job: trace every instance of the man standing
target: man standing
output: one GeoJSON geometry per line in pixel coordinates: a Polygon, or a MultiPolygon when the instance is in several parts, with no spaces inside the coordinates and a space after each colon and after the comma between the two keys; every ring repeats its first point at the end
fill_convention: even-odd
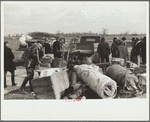
{"type": "Polygon", "coordinates": [[[126,47],[124,42],[122,41],[121,40],[117,46],[119,51],[119,58],[125,59],[124,60],[124,66],[126,66],[126,61],[130,59],[129,58],[127,47],[126,47]]]}
{"type": "Polygon", "coordinates": [[[53,49],[54,57],[59,58],[61,58],[60,49],[60,41],[58,39],[57,37],[57,39],[53,44],[53,49]]]}
{"type": "Polygon", "coordinates": [[[146,64],[146,37],[144,37],[142,43],[141,41],[141,46],[142,58],[143,64],[146,64]]]}
{"type": "Polygon", "coordinates": [[[103,61],[106,60],[106,62],[109,62],[110,48],[108,43],[106,41],[105,43],[105,39],[104,36],[98,46],[97,51],[99,55],[99,56],[101,59],[101,63],[105,62],[103,61]]]}
{"type": "Polygon", "coordinates": [[[33,80],[34,72],[36,65],[38,65],[40,57],[41,59],[43,55],[43,53],[41,48],[41,44],[38,42],[36,43],[34,43],[29,49],[28,54],[28,58],[25,62],[26,72],[27,70],[27,75],[24,80],[19,90],[20,92],[25,93],[25,87],[28,81],[29,81],[30,89],[31,92],[33,92],[33,89],[31,83],[32,78],[33,80]]]}
{"type": "Polygon", "coordinates": [[[135,42],[136,41],[134,37],[132,39],[131,47],[132,45],[131,56],[130,56],[132,63],[133,61],[133,50],[135,42]]]}
{"type": "Polygon", "coordinates": [[[139,67],[140,65],[140,54],[141,44],[139,38],[136,38],[135,43],[134,43],[132,51],[133,55],[133,62],[137,64],[139,67]]]}
{"type": "Polygon", "coordinates": [[[119,57],[119,51],[117,47],[117,44],[119,40],[118,41],[117,37],[114,37],[113,40],[113,44],[112,42],[111,49],[112,57],[119,57]]]}
{"type": "Polygon", "coordinates": [[[127,46],[126,39],[126,37],[122,37],[122,41],[123,41],[125,46],[127,46]]]}
{"type": "Polygon", "coordinates": [[[14,74],[14,70],[16,70],[16,69],[15,65],[13,61],[14,57],[14,55],[11,50],[11,49],[7,47],[7,43],[9,42],[5,41],[4,44],[4,88],[6,88],[7,87],[6,82],[6,75],[8,70],[11,74],[11,78],[12,86],[16,86],[18,84],[15,83],[14,74]]]}

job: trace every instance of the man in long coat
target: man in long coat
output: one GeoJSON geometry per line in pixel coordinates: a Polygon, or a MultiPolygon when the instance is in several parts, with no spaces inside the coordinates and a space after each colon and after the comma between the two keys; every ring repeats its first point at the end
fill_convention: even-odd
{"type": "Polygon", "coordinates": [[[106,40],[105,39],[104,36],[98,46],[97,51],[101,59],[101,63],[103,63],[106,58],[106,62],[109,62],[110,48],[108,43],[104,41],[106,40]]]}
{"type": "Polygon", "coordinates": [[[14,76],[15,75],[14,70],[16,70],[16,69],[15,65],[13,61],[14,57],[14,55],[9,47],[7,47],[7,43],[9,42],[5,41],[4,44],[4,88],[6,88],[7,87],[6,82],[6,75],[8,70],[11,74],[11,78],[12,86],[16,86],[17,84],[16,85],[14,76]]]}

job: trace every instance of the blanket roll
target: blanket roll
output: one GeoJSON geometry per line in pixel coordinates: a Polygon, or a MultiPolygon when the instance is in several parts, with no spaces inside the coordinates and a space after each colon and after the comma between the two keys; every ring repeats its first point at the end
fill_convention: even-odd
{"type": "Polygon", "coordinates": [[[116,81],[117,85],[122,88],[126,88],[131,91],[139,89],[137,87],[138,82],[138,78],[129,70],[119,65],[115,64],[107,68],[106,73],[106,75],[110,77],[111,78],[116,81]]]}
{"type": "Polygon", "coordinates": [[[117,89],[117,85],[115,81],[103,74],[98,70],[99,68],[99,67],[92,64],[92,65],[83,64],[81,65],[76,65],[74,66],[74,70],[75,70],[79,78],[86,84],[95,92],[100,96],[98,97],[104,98],[102,99],[107,98],[114,98],[117,92],[116,93],[117,89]]]}

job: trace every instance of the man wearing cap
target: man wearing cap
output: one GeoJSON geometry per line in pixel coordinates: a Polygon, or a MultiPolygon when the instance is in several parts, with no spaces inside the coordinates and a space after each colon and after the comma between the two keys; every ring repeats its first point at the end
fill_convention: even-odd
{"type": "Polygon", "coordinates": [[[132,51],[133,55],[133,62],[140,66],[140,58],[141,44],[139,39],[138,36],[135,40],[132,51]]]}
{"type": "Polygon", "coordinates": [[[11,50],[11,49],[7,47],[7,45],[8,41],[4,41],[4,88],[6,88],[7,87],[6,82],[6,75],[8,70],[11,74],[11,78],[12,86],[16,86],[18,84],[15,83],[14,74],[14,70],[16,70],[16,69],[15,65],[13,61],[14,57],[14,55],[11,50]]]}
{"type": "Polygon", "coordinates": [[[23,82],[19,90],[21,93],[26,93],[25,91],[25,87],[28,81],[29,81],[30,89],[31,92],[33,92],[33,89],[31,83],[32,78],[33,80],[34,72],[36,65],[38,65],[38,63],[40,63],[39,59],[41,59],[43,55],[42,48],[40,42],[39,42],[32,44],[32,45],[29,49],[28,56],[28,60],[27,58],[26,63],[25,68],[26,66],[27,75],[23,81],[23,82]]]}
{"type": "Polygon", "coordinates": [[[141,48],[142,58],[143,64],[146,64],[146,37],[144,37],[141,43],[141,48]]]}
{"type": "Polygon", "coordinates": [[[113,44],[112,42],[111,49],[112,57],[119,57],[119,51],[117,47],[117,45],[118,41],[119,41],[117,37],[114,37],[113,40],[113,44]]]}
{"type": "Polygon", "coordinates": [[[104,36],[101,40],[101,41],[98,46],[97,51],[99,55],[99,56],[101,59],[101,63],[103,63],[106,58],[106,62],[109,62],[110,48],[108,43],[106,42],[105,41],[105,40],[104,36]]]}
{"type": "Polygon", "coordinates": [[[59,58],[61,57],[60,50],[60,42],[58,38],[57,39],[53,44],[53,49],[54,57],[59,58]]]}
{"type": "Polygon", "coordinates": [[[131,56],[131,60],[133,63],[133,50],[134,44],[136,40],[135,41],[135,37],[134,37],[130,40],[132,40],[131,46],[132,46],[131,54],[130,58],[131,56]]]}
{"type": "Polygon", "coordinates": [[[122,37],[122,40],[119,40],[117,44],[118,45],[123,45],[127,47],[127,43],[124,41],[126,41],[126,37],[122,37]]]}

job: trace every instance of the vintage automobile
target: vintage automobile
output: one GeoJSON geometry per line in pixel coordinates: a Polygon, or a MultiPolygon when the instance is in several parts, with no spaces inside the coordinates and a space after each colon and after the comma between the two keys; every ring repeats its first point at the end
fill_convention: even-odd
{"type": "Polygon", "coordinates": [[[94,53],[93,58],[93,63],[100,63],[99,56],[97,52],[97,48],[99,43],[100,43],[102,36],[96,36],[98,35],[94,36],[81,36],[80,41],[79,43],[71,43],[73,44],[69,47],[71,47],[70,52],[71,53],[79,51],[79,52],[83,51],[82,52],[85,50],[89,50],[93,52],[94,53]]]}

